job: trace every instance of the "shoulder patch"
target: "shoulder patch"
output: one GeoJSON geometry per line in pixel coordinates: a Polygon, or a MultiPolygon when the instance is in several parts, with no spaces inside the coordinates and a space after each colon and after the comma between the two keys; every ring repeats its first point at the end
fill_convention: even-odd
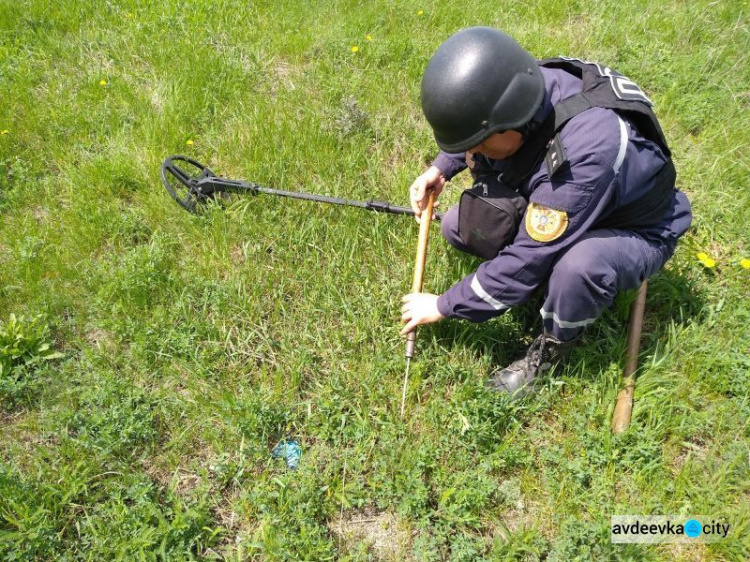
{"type": "Polygon", "coordinates": [[[539,242],[550,242],[560,237],[566,231],[568,224],[568,217],[566,212],[558,210],[533,202],[528,205],[525,220],[525,225],[528,235],[533,239],[539,242]]]}

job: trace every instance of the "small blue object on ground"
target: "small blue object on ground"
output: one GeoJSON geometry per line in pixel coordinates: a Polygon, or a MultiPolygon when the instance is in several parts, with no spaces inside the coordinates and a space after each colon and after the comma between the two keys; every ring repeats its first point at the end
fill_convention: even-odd
{"type": "Polygon", "coordinates": [[[299,465],[301,454],[301,449],[298,442],[295,440],[291,440],[283,439],[276,445],[272,451],[272,458],[284,458],[288,467],[291,469],[297,469],[299,465]]]}

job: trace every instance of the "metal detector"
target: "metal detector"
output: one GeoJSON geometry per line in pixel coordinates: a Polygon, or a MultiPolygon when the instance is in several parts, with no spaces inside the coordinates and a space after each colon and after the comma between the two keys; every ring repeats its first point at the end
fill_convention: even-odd
{"type": "MultiPolygon", "coordinates": [[[[269,188],[255,183],[228,179],[218,176],[206,166],[187,156],[174,155],[167,158],[162,165],[161,170],[162,182],[174,200],[190,213],[197,213],[200,205],[223,194],[235,193],[256,195],[260,193],[271,195],[337,205],[356,207],[371,211],[402,215],[414,216],[414,212],[411,208],[395,206],[385,201],[361,201],[269,188]]],[[[442,213],[435,213],[435,218],[440,221],[442,213]]]]}

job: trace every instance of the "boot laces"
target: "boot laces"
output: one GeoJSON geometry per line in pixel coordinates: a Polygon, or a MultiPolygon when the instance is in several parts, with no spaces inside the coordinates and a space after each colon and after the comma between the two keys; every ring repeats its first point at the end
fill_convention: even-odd
{"type": "Polygon", "coordinates": [[[554,362],[558,359],[560,354],[556,344],[562,343],[550,337],[546,333],[542,333],[532,344],[529,349],[528,358],[529,362],[535,369],[542,370],[546,370],[551,368],[554,362]]]}

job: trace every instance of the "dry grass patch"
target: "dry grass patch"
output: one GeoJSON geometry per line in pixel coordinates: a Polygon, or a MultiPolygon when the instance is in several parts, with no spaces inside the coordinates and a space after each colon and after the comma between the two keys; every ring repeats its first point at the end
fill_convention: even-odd
{"type": "Polygon", "coordinates": [[[357,545],[364,543],[377,560],[388,561],[402,561],[411,559],[409,554],[412,534],[404,525],[395,514],[388,512],[378,512],[365,510],[345,513],[342,517],[329,523],[329,528],[335,537],[348,549],[352,549],[357,545]]]}

